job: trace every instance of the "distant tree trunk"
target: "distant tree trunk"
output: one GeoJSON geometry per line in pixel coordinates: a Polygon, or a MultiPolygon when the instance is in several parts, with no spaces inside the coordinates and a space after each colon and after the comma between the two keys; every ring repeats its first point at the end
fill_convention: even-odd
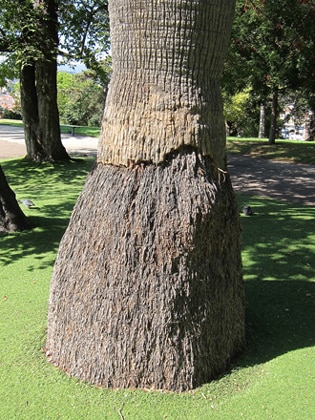
{"type": "Polygon", "coordinates": [[[224,56],[228,44],[234,5],[231,0],[176,0],[144,2],[140,0],[112,0],[109,4],[110,12],[113,72],[105,110],[97,166],[91,173],[76,205],[67,230],[60,245],[51,285],[46,350],[51,361],[71,375],[107,387],[136,387],[175,390],[187,390],[207,382],[228,367],[231,360],[244,348],[244,294],[240,250],[240,227],[238,209],[225,164],[225,131],[219,85],[224,56]]]}
{"type": "Polygon", "coordinates": [[[13,191],[10,187],[7,181],[4,173],[0,165],[0,232],[5,232],[26,230],[32,228],[31,224],[19,206],[16,200],[15,195],[13,191]]]}
{"type": "Polygon", "coordinates": [[[303,139],[306,141],[314,141],[315,133],[315,112],[311,110],[310,110],[307,115],[305,119],[305,123],[304,126],[305,126],[304,130],[304,134],[303,139]]]}
{"type": "MultiPolygon", "coordinates": [[[[38,25],[42,30],[37,32],[42,35],[38,41],[40,56],[22,66],[21,73],[21,101],[27,152],[27,158],[36,161],[57,161],[70,159],[68,154],[61,141],[58,107],[57,104],[57,63],[56,59],[58,43],[57,20],[57,4],[55,0],[34,0],[34,8],[40,9],[38,20],[38,25]]],[[[28,34],[26,29],[26,36],[33,36],[33,34],[28,34]]]]}
{"type": "Polygon", "coordinates": [[[272,103],[271,116],[271,120],[269,136],[269,143],[270,145],[274,145],[276,140],[277,130],[278,107],[278,89],[277,87],[273,87],[272,96],[272,103]]]}
{"type": "Polygon", "coordinates": [[[38,100],[39,122],[39,132],[43,149],[45,153],[45,160],[54,161],[67,160],[70,158],[61,141],[60,125],[59,120],[59,115],[57,103],[57,82],[56,78],[57,70],[57,64],[55,59],[49,60],[39,60],[36,64],[37,96],[38,100]]]}
{"type": "Polygon", "coordinates": [[[27,158],[36,161],[40,161],[44,160],[45,156],[39,133],[39,125],[38,104],[35,77],[35,67],[33,63],[31,63],[22,66],[20,74],[20,81],[21,101],[22,113],[24,125],[24,131],[27,154],[27,158]]]}
{"type": "Polygon", "coordinates": [[[259,126],[259,130],[258,137],[261,138],[265,138],[265,105],[262,103],[260,106],[260,113],[259,126]]]}

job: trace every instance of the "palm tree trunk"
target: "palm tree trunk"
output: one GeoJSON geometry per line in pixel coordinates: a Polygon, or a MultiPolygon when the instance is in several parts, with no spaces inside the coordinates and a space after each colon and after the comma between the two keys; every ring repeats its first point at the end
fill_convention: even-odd
{"type": "Polygon", "coordinates": [[[231,22],[233,2],[217,1],[213,4],[202,1],[189,2],[172,0],[169,5],[157,6],[154,2],[146,7],[150,16],[151,22],[144,18],[142,1],[137,1],[130,4],[124,1],[124,7],[112,7],[111,41],[116,46],[112,51],[114,71],[111,80],[102,127],[102,140],[97,161],[104,163],[129,165],[141,161],[158,163],[164,160],[167,154],[185,144],[189,144],[201,150],[204,155],[213,155],[221,168],[225,167],[225,128],[222,110],[222,101],[219,87],[222,68],[222,60],[229,38],[222,32],[231,22]],[[218,16],[214,22],[206,22],[205,17],[212,13],[218,7],[218,16]],[[209,36],[209,32],[216,33],[216,36],[209,36]],[[125,26],[120,24],[122,18],[125,26]],[[207,34],[202,34],[203,29],[207,34]]]}
{"type": "Polygon", "coordinates": [[[244,346],[244,295],[240,251],[240,227],[238,210],[228,174],[225,170],[225,135],[219,81],[233,16],[233,1],[177,0],[158,2],[111,0],[110,9],[113,73],[102,126],[97,166],[91,173],[73,212],[69,226],[60,245],[51,286],[46,351],[52,362],[72,375],[106,387],[136,387],[175,390],[191,389],[206,382],[224,370],[244,346]]]}

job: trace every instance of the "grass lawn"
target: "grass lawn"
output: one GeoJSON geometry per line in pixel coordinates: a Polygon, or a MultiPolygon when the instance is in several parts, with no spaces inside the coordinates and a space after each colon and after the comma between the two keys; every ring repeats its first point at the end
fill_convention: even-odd
{"type": "MultiPolygon", "coordinates": [[[[61,133],[65,133],[67,134],[72,133],[72,127],[74,127],[74,134],[77,135],[89,136],[94,137],[98,137],[100,133],[100,129],[101,128],[97,127],[74,126],[62,124],[60,125],[61,133]]],[[[0,125],[7,125],[17,127],[23,127],[23,122],[22,120],[0,119],[0,125]]]]}
{"type": "Polygon", "coordinates": [[[241,138],[229,137],[227,140],[227,147],[228,153],[237,154],[248,155],[255,158],[263,158],[268,159],[283,160],[298,163],[306,163],[315,165],[315,142],[311,142],[288,140],[277,140],[275,145],[269,145],[267,139],[247,138],[241,138]]]}
{"type": "Polygon", "coordinates": [[[248,419],[311,420],[315,415],[315,242],[315,209],[246,195],[238,195],[240,208],[249,201],[257,213],[251,217],[241,216],[243,231],[243,256],[247,311],[247,350],[222,377],[193,391],[179,394],[163,392],[150,392],[131,390],[104,390],[70,378],[48,363],[42,350],[44,345],[49,287],[53,265],[59,242],[68,222],[71,210],[82,187],[87,173],[94,161],[90,158],[61,164],[36,164],[17,159],[0,162],[18,199],[31,198],[38,208],[24,210],[37,227],[33,231],[0,236],[0,419],[118,419],[148,420],[167,419],[248,419]]]}

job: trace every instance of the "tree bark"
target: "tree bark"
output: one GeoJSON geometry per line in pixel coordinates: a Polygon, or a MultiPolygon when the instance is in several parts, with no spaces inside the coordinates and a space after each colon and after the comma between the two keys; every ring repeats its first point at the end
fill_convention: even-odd
{"type": "Polygon", "coordinates": [[[233,2],[196,0],[134,1],[113,0],[109,3],[113,62],[113,77],[107,99],[96,167],[91,173],[73,212],[68,228],[61,242],[55,265],[50,294],[46,350],[51,361],[69,374],[105,387],[136,387],[182,391],[201,385],[225,370],[244,345],[244,295],[240,249],[240,226],[237,206],[228,174],[225,170],[225,136],[219,81],[233,16],[233,2]]]}
{"type": "MultiPolygon", "coordinates": [[[[58,106],[57,105],[57,63],[56,58],[58,43],[57,20],[57,5],[55,0],[36,0],[33,7],[40,10],[38,21],[39,28],[38,33],[40,37],[39,48],[38,56],[22,65],[21,72],[21,100],[25,137],[27,152],[27,158],[36,161],[57,161],[70,159],[68,154],[61,141],[58,106]]],[[[33,37],[33,34],[28,34],[26,29],[25,37],[33,37]]]]}
{"type": "Polygon", "coordinates": [[[59,115],[57,103],[57,64],[55,58],[49,58],[51,59],[37,61],[36,66],[37,93],[39,117],[39,131],[42,147],[45,153],[45,158],[42,160],[55,161],[68,160],[70,158],[66,150],[61,141],[60,125],[59,120],[59,115]]]}
{"type": "Polygon", "coordinates": [[[3,232],[19,231],[31,229],[32,226],[23,212],[16,201],[15,194],[9,185],[6,178],[1,166],[0,167],[0,233],[3,232]]]}
{"type": "Polygon", "coordinates": [[[264,138],[265,136],[265,105],[263,104],[261,104],[260,109],[259,130],[258,137],[260,138],[264,138]]]}
{"type": "Polygon", "coordinates": [[[144,161],[158,163],[170,152],[185,144],[193,145],[201,150],[204,155],[214,154],[219,166],[225,167],[225,130],[219,84],[223,61],[229,38],[224,32],[226,27],[231,24],[233,3],[225,0],[212,2],[200,1],[162,1],[161,5],[154,2],[145,6],[143,1],[127,2],[123,0],[118,0],[116,6],[111,9],[111,30],[112,56],[114,69],[111,79],[102,126],[102,138],[106,138],[106,142],[101,142],[97,161],[104,163],[129,165],[131,163],[144,161]],[[146,20],[144,9],[151,18],[146,20]]]}
{"type": "Polygon", "coordinates": [[[20,80],[21,102],[26,147],[28,160],[40,161],[44,160],[45,156],[39,133],[39,125],[38,104],[35,77],[35,68],[34,63],[29,63],[29,64],[22,66],[20,73],[20,80]]]}
{"type": "Polygon", "coordinates": [[[314,141],[315,133],[315,114],[314,110],[309,110],[305,118],[304,125],[304,134],[303,139],[306,141],[314,141]]]}
{"type": "Polygon", "coordinates": [[[269,135],[269,143],[270,145],[274,145],[276,141],[277,128],[278,110],[278,89],[277,87],[273,87],[272,94],[272,100],[271,119],[269,135]]]}

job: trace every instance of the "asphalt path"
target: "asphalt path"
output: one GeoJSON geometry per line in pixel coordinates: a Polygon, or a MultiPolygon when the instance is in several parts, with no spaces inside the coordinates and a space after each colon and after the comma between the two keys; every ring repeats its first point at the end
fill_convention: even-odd
{"type": "MultiPolygon", "coordinates": [[[[315,206],[315,165],[297,164],[237,155],[228,155],[228,166],[234,189],[240,192],[249,193],[266,197],[294,202],[309,206],[315,206]]],[[[23,129],[9,126],[0,125],[0,160],[4,159],[24,156],[26,153],[23,129]]],[[[62,142],[66,149],[70,155],[96,155],[97,149],[98,139],[93,137],[77,136],[62,134],[62,142]]]]}
{"type": "MultiPolygon", "coordinates": [[[[21,157],[26,155],[26,151],[23,128],[0,125],[0,159],[4,159],[14,157],[21,157]]],[[[96,155],[98,142],[98,138],[85,136],[73,136],[69,134],[61,134],[61,140],[68,153],[71,155],[96,155]]]]}
{"type": "Polygon", "coordinates": [[[315,165],[298,164],[280,161],[254,158],[248,156],[232,155],[228,155],[228,166],[235,192],[236,191],[257,195],[264,196],[274,199],[279,199],[298,203],[309,206],[315,206],[315,165]]]}

